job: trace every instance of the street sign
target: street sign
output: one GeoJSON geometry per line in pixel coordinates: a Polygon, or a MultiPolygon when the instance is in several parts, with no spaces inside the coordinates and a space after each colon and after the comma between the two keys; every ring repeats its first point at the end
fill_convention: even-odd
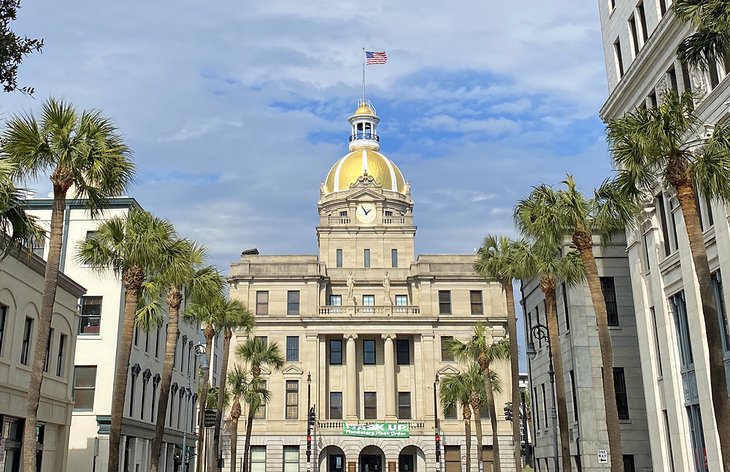
{"type": "Polygon", "coordinates": [[[216,416],[216,410],[212,409],[205,409],[204,414],[204,426],[207,428],[215,426],[216,416]]]}
{"type": "Polygon", "coordinates": [[[598,449],[597,451],[598,459],[598,463],[599,463],[603,464],[608,463],[608,459],[607,450],[605,449],[598,449]]]}

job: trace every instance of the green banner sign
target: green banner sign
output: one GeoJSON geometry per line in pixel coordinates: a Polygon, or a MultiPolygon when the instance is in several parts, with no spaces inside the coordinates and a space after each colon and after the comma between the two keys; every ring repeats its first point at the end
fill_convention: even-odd
{"type": "Polygon", "coordinates": [[[387,423],[365,424],[349,424],[345,423],[343,427],[343,435],[348,436],[370,437],[391,438],[408,438],[410,434],[410,423],[387,423]]]}

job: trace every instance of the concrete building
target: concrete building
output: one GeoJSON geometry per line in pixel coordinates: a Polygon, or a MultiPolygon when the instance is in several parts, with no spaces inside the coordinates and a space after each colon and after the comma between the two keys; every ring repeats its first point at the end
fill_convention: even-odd
{"type": "MultiPolygon", "coordinates": [[[[646,196],[644,212],[640,228],[626,234],[634,300],[637,316],[637,331],[644,375],[643,379],[654,471],[721,471],[719,444],[711,400],[705,327],[700,308],[698,282],[695,277],[682,216],[674,190],[657,182],[652,194],[646,196]]],[[[667,89],[690,90],[697,95],[695,111],[704,124],[694,137],[699,143],[715,123],[727,120],[730,95],[730,60],[714,64],[705,72],[691,69],[676,59],[676,47],[691,31],[689,26],[679,21],[670,9],[671,0],[600,0],[599,5],[609,89],[609,96],[600,113],[607,122],[640,105],[655,106],[667,89]]],[[[730,369],[730,340],[725,307],[729,289],[723,286],[721,274],[730,273],[730,238],[726,205],[700,198],[703,227],[723,329],[726,372],[730,369]]]]}
{"type": "MultiPolygon", "coordinates": [[[[278,343],[287,359],[282,370],[264,373],[273,398],[257,415],[253,430],[252,470],[309,470],[305,458],[308,402],[317,407],[311,468],[317,471],[436,471],[434,431],[436,378],[460,371],[465,367],[454,362],[445,346],[450,338],[466,340],[478,320],[486,324],[494,340],[506,336],[506,299],[498,283],[480,278],[472,271],[476,255],[414,255],[415,223],[409,185],[396,165],[379,152],[378,118],[369,102],[362,101],[349,121],[352,127],[348,154],[334,164],[320,188],[318,205],[319,221],[316,231],[320,255],[259,255],[257,251],[245,251],[231,266],[229,280],[231,297],[242,301],[256,311],[256,335],[278,343]]],[[[441,470],[460,471],[466,448],[460,411],[445,415],[438,409],[442,442],[441,470]]],[[[511,424],[503,419],[503,405],[511,398],[508,386],[496,398],[503,471],[515,471],[511,458],[511,424]]],[[[482,457],[485,471],[492,470],[492,432],[488,419],[483,420],[485,450],[477,451],[474,437],[471,450],[473,469],[482,457]]],[[[505,386],[511,385],[507,361],[495,366],[505,386]]],[[[242,458],[245,422],[240,422],[238,450],[242,458]]],[[[245,339],[239,333],[232,348],[245,339]]]]}
{"type": "MultiPolygon", "coordinates": [[[[45,263],[41,258],[26,251],[10,253],[0,261],[0,420],[2,436],[0,440],[0,470],[7,472],[17,472],[22,470],[22,442],[27,403],[27,392],[30,379],[33,354],[37,347],[37,329],[44,283],[45,263]]],[[[78,299],[84,294],[85,289],[65,275],[60,274],[50,333],[49,345],[38,413],[38,449],[37,462],[38,470],[45,472],[73,470],[66,467],[70,434],[71,419],[74,402],[72,394],[73,362],[79,317],[77,306],[78,299]]]]}
{"type": "MultiPolygon", "coordinates": [[[[77,263],[74,256],[77,243],[90,236],[104,219],[126,215],[131,208],[140,208],[134,198],[112,198],[102,216],[92,219],[83,201],[69,200],[66,207],[64,239],[61,260],[61,270],[87,287],[87,293],[80,301],[80,320],[72,326],[78,337],[73,366],[75,373],[74,395],[76,400],[71,425],[71,438],[68,445],[68,470],[90,470],[102,472],[107,470],[113,380],[117,362],[117,349],[123,318],[124,291],[120,277],[111,271],[101,274],[77,263]]],[[[164,359],[166,325],[148,332],[136,329],[133,341],[122,430],[121,456],[122,472],[149,471],[151,448],[157,416],[159,385],[164,359]]],[[[180,320],[180,331],[171,390],[160,470],[174,471],[176,458],[180,458],[184,429],[188,448],[194,448],[195,441],[199,362],[193,347],[202,340],[199,326],[180,320]]],[[[49,225],[52,200],[46,199],[27,200],[27,212],[39,218],[41,224],[49,225]]],[[[38,254],[48,250],[47,246],[35,248],[38,254]]]]}
{"type": "MultiPolygon", "coordinates": [[[[563,378],[555,377],[555,382],[564,381],[566,397],[571,454],[576,471],[594,472],[610,470],[609,464],[599,461],[599,450],[609,451],[603,391],[601,355],[592,301],[587,284],[571,287],[561,284],[557,291],[559,335],[563,364],[563,378]]],[[[627,255],[623,238],[618,238],[613,244],[604,248],[596,246],[596,260],[605,298],[614,357],[614,375],[623,453],[624,470],[628,472],[652,470],[642,379],[642,370],[627,255]]],[[[553,402],[553,394],[548,373],[549,366],[548,343],[532,338],[537,354],[529,363],[535,471],[553,471],[553,426],[551,417],[553,402]]],[[[526,323],[526,340],[531,341],[530,329],[539,323],[547,326],[545,299],[536,279],[522,282],[522,302],[526,323]]]]}

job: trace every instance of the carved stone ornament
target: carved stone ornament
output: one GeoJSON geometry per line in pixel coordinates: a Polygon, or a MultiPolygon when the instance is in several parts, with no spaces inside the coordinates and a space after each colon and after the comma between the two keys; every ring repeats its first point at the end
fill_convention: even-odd
{"type": "Polygon", "coordinates": [[[705,80],[704,73],[698,69],[692,68],[690,75],[692,91],[699,97],[703,97],[707,92],[707,86],[705,80]]]}
{"type": "Polygon", "coordinates": [[[369,175],[365,169],[362,175],[358,177],[356,181],[350,184],[350,188],[365,187],[380,187],[380,186],[373,176],[369,175]]]}
{"type": "Polygon", "coordinates": [[[667,81],[666,76],[662,76],[660,80],[657,83],[655,87],[658,99],[662,101],[667,92],[669,87],[667,81]]]}

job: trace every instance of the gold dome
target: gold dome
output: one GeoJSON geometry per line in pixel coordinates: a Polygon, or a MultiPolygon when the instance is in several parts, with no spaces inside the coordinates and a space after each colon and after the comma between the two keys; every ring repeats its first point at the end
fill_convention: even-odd
{"type": "Polygon", "coordinates": [[[354,150],[335,163],[329,172],[325,181],[325,193],[331,193],[346,190],[362,175],[366,172],[375,179],[377,183],[385,189],[404,193],[405,181],[403,175],[396,165],[382,154],[374,150],[366,148],[359,148],[354,150]]]}
{"type": "Polygon", "coordinates": [[[375,114],[372,108],[365,102],[363,102],[357,109],[354,114],[353,116],[368,115],[374,116],[375,114]]]}

